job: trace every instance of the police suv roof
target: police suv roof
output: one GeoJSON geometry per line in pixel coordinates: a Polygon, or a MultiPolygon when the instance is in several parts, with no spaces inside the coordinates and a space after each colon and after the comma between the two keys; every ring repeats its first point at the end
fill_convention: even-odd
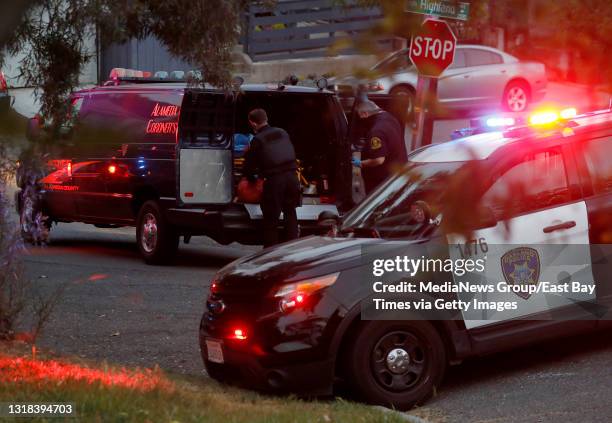
{"type": "Polygon", "coordinates": [[[455,162],[486,159],[502,147],[523,141],[528,141],[545,138],[563,138],[563,130],[567,129],[572,133],[599,126],[605,126],[612,127],[612,110],[604,110],[574,117],[570,120],[561,122],[556,126],[539,128],[531,126],[521,126],[504,131],[490,132],[474,135],[443,143],[434,144],[414,152],[408,159],[413,162],[455,162]]]}

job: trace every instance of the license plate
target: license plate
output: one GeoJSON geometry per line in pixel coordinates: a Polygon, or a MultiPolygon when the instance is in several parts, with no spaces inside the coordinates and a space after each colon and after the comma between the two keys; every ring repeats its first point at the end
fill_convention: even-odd
{"type": "Polygon", "coordinates": [[[207,355],[209,361],[216,363],[224,363],[224,360],[222,347],[222,343],[219,341],[211,339],[206,339],[207,355]]]}

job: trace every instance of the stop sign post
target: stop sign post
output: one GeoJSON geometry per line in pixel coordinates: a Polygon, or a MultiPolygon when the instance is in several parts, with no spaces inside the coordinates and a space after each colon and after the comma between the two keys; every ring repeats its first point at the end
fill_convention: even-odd
{"type": "Polygon", "coordinates": [[[433,132],[433,119],[431,115],[431,109],[437,97],[437,78],[453,63],[456,44],[456,37],[446,22],[434,19],[425,19],[418,33],[413,35],[409,52],[409,56],[419,73],[419,79],[417,87],[416,105],[415,109],[417,113],[416,130],[413,136],[412,149],[431,143],[433,132]]]}

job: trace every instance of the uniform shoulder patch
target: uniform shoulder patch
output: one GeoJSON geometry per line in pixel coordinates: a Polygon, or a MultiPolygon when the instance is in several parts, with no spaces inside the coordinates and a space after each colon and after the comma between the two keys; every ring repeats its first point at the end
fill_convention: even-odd
{"type": "Polygon", "coordinates": [[[378,137],[372,137],[370,141],[370,146],[372,150],[376,150],[381,148],[382,146],[382,140],[378,137]]]}

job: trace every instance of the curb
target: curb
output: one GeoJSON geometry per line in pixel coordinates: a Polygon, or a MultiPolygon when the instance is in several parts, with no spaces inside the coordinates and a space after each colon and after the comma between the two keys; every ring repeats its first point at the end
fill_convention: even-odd
{"type": "Polygon", "coordinates": [[[401,419],[407,422],[412,423],[432,423],[428,421],[413,415],[396,410],[392,409],[382,406],[371,406],[375,409],[383,412],[388,414],[392,414],[397,416],[401,419]]]}

